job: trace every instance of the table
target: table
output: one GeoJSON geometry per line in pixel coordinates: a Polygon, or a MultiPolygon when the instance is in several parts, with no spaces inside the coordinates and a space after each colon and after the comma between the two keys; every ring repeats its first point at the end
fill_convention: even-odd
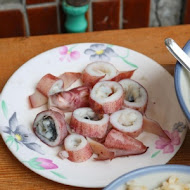
{"type": "MultiPolygon", "coordinates": [[[[190,37],[190,25],[179,25],[179,26],[144,28],[137,29],[119,30],[97,32],[76,34],[64,34],[28,37],[0,39],[0,92],[8,79],[18,68],[28,60],[40,53],[55,47],[73,43],[92,42],[100,42],[113,44],[123,46],[139,52],[151,58],[160,64],[173,75],[175,63],[176,61],[166,48],[164,44],[164,39],[168,37],[173,38],[182,48],[190,37]]],[[[74,190],[85,189],[83,188],[73,187],[57,183],[44,178],[33,172],[20,163],[7,148],[1,137],[0,138],[0,190],[16,190],[20,189],[25,190],[36,190],[40,189],[57,190],[74,190]]],[[[188,131],[186,138],[182,146],[176,155],[169,162],[169,164],[183,164],[190,165],[190,139],[190,131],[188,131]]]]}

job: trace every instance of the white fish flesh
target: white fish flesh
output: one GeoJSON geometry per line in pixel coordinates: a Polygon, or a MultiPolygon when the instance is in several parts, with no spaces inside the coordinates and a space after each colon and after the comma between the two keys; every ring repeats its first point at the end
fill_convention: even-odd
{"type": "Polygon", "coordinates": [[[137,82],[133,80],[129,79],[124,79],[120,81],[119,82],[122,86],[124,90],[124,106],[122,107],[126,107],[135,109],[143,113],[145,112],[147,105],[148,99],[148,95],[146,89],[141,85],[137,82]]]}
{"type": "Polygon", "coordinates": [[[68,159],[73,162],[83,162],[87,160],[91,157],[93,153],[91,148],[88,142],[82,135],[76,134],[70,134],[65,138],[64,143],[65,151],[67,151],[68,155],[68,159]]]}
{"type": "Polygon", "coordinates": [[[108,128],[109,120],[109,115],[107,114],[98,114],[94,112],[91,108],[85,107],[83,108],[79,108],[74,111],[72,115],[70,123],[70,127],[77,133],[87,137],[98,138],[103,138],[106,134],[108,128]]]}
{"type": "Polygon", "coordinates": [[[126,134],[132,137],[136,137],[140,134],[141,134],[143,130],[142,125],[143,127],[143,118],[142,114],[138,111],[133,109],[127,108],[123,110],[120,110],[112,114],[111,114],[110,118],[110,122],[113,128],[126,134]]]}
{"type": "Polygon", "coordinates": [[[90,106],[95,112],[99,113],[103,113],[107,114],[112,113],[118,110],[122,107],[124,99],[124,95],[122,86],[118,83],[113,81],[104,81],[96,83],[96,84],[91,91],[89,100],[90,104],[90,106]]]}

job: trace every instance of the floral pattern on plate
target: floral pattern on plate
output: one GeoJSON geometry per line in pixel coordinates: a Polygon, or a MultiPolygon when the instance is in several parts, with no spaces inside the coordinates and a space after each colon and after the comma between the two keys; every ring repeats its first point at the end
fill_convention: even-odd
{"type": "MultiPolygon", "coordinates": [[[[55,163],[54,164],[52,160],[44,158],[38,157],[34,157],[36,158],[33,158],[28,161],[22,161],[27,164],[32,168],[38,170],[49,170],[58,169],[58,167],[55,163]]],[[[54,171],[52,171],[50,172],[57,176],[63,179],[65,179],[67,178],[63,175],[54,171]]]]}
{"type": "Polygon", "coordinates": [[[80,58],[80,54],[79,51],[74,51],[72,50],[76,47],[74,46],[73,46],[70,48],[66,47],[68,46],[64,46],[59,49],[60,56],[61,54],[60,58],[60,62],[61,61],[65,60],[69,62],[76,60],[78,60],[80,58]]]}
{"type": "Polygon", "coordinates": [[[159,136],[159,140],[156,140],[155,144],[155,148],[158,149],[160,150],[158,151],[154,153],[153,153],[151,157],[153,158],[157,156],[161,151],[162,149],[163,153],[164,154],[173,153],[175,149],[175,146],[179,146],[181,144],[181,140],[180,133],[187,128],[185,124],[182,123],[184,122],[177,122],[179,123],[175,123],[173,127],[173,131],[171,132],[170,132],[166,130],[165,131],[165,132],[171,140],[172,141],[168,141],[167,139],[160,137],[159,136]]]}
{"type": "Polygon", "coordinates": [[[94,61],[92,62],[98,61],[102,61],[109,62],[112,57],[117,57],[121,59],[122,59],[122,61],[131,66],[135,68],[139,68],[138,67],[137,65],[132,63],[127,60],[127,58],[129,55],[129,49],[127,52],[125,56],[122,56],[116,53],[111,47],[113,47],[113,45],[103,44],[92,44],[89,48],[84,51],[84,54],[89,55],[90,55],[90,61],[94,61]]]}
{"type": "MultiPolygon", "coordinates": [[[[20,146],[24,145],[26,147],[41,154],[44,154],[43,149],[42,151],[41,146],[34,142],[36,138],[34,135],[34,134],[28,132],[27,128],[20,124],[19,124],[17,119],[16,112],[14,112],[12,116],[10,118],[8,122],[9,124],[9,126],[2,127],[2,132],[8,134],[8,135],[6,138],[6,143],[9,147],[13,145],[17,146],[16,147],[16,151],[18,151],[20,146]]],[[[1,106],[2,104],[2,107],[5,117],[7,117],[7,107],[5,101],[2,101],[1,106]]]]}
{"type": "Polygon", "coordinates": [[[113,57],[117,56],[117,55],[112,48],[111,48],[104,44],[92,44],[89,49],[86,49],[84,53],[88,55],[90,55],[90,60],[94,62],[95,61],[110,61],[110,58],[113,57]]]}

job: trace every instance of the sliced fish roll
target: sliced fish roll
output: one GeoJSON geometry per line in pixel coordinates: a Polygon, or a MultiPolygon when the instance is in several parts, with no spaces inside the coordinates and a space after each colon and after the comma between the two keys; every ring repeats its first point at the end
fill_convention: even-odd
{"type": "Polygon", "coordinates": [[[76,134],[70,134],[65,138],[64,143],[65,150],[67,151],[68,155],[68,159],[73,162],[83,162],[87,160],[91,157],[93,153],[91,148],[88,142],[82,135],[76,134]]]}
{"type": "Polygon", "coordinates": [[[82,79],[85,85],[92,86],[100,80],[100,81],[109,80],[116,76],[117,74],[117,70],[112,64],[105,62],[93,62],[95,63],[88,64],[84,71],[82,75],[82,79]]]}
{"type": "Polygon", "coordinates": [[[122,132],[132,137],[136,137],[143,132],[143,118],[142,114],[138,111],[133,109],[127,108],[123,110],[120,110],[112,114],[111,114],[110,118],[110,122],[112,126],[113,127],[117,130],[122,132]]]}
{"type": "Polygon", "coordinates": [[[56,93],[63,91],[63,83],[62,79],[59,78],[51,74],[47,74],[41,78],[36,87],[37,90],[45,96],[47,97],[56,93]]]}
{"type": "Polygon", "coordinates": [[[83,107],[89,106],[89,97],[90,91],[88,87],[84,86],[80,86],[80,87],[75,88],[68,91],[61,92],[53,95],[49,97],[48,104],[49,109],[55,108],[59,109],[63,112],[71,112],[78,108],[83,107]]]}
{"type": "Polygon", "coordinates": [[[108,134],[105,141],[104,145],[110,150],[114,152],[114,157],[125,156],[141,154],[146,152],[147,151],[147,147],[140,141],[121,132],[114,129],[112,129],[108,134]]]}
{"type": "Polygon", "coordinates": [[[104,81],[96,83],[96,84],[91,91],[89,100],[90,104],[90,106],[95,112],[100,113],[105,113],[107,114],[112,113],[118,110],[122,107],[124,99],[124,95],[122,86],[118,83],[113,81],[104,81]]]}
{"type": "Polygon", "coordinates": [[[33,124],[33,128],[34,132],[39,139],[46,144],[52,147],[54,147],[62,144],[64,139],[67,135],[68,134],[67,129],[67,124],[65,121],[64,115],[61,114],[52,110],[45,110],[47,111],[43,111],[38,114],[37,115],[35,119],[33,124]]]}
{"type": "Polygon", "coordinates": [[[87,137],[98,138],[103,138],[106,134],[108,128],[109,120],[109,115],[107,114],[98,114],[94,112],[91,108],[85,107],[83,108],[79,108],[74,111],[71,118],[70,127],[74,129],[75,132],[82,135],[87,137]]]}
{"type": "Polygon", "coordinates": [[[146,89],[141,85],[135,81],[130,79],[124,79],[118,82],[122,85],[122,86],[124,90],[124,107],[132,108],[137,110],[143,113],[145,112],[147,105],[148,99],[148,95],[146,89]]]}

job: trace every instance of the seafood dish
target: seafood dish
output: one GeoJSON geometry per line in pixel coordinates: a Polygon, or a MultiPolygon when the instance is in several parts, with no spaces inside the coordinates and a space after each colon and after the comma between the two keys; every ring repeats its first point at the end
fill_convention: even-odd
{"type": "MultiPolygon", "coordinates": [[[[173,189],[188,190],[190,189],[190,180],[189,183],[182,183],[179,179],[178,177],[174,176],[170,176],[166,181],[162,182],[162,184],[158,187],[154,188],[154,190],[169,190],[173,189]]],[[[141,190],[147,190],[149,189],[146,186],[136,183],[134,180],[129,182],[124,186],[126,187],[119,188],[116,190],[138,190],[136,189],[141,190]]]]}
{"type": "Polygon", "coordinates": [[[119,71],[110,63],[98,61],[88,64],[81,73],[65,72],[59,76],[55,76],[49,73],[42,77],[37,84],[34,93],[28,97],[31,109],[37,108],[43,105],[48,105],[48,109],[38,113],[34,119],[32,128],[37,137],[44,143],[50,147],[61,146],[63,149],[56,154],[62,159],[67,159],[73,162],[84,162],[93,156],[93,160],[111,160],[118,157],[137,155],[146,153],[148,147],[136,138],[142,133],[145,132],[151,133],[165,139],[166,142],[171,140],[162,128],[159,123],[146,116],[146,110],[148,102],[148,93],[142,85],[131,78],[136,70],[123,71],[119,71]],[[82,84],[74,88],[69,89],[77,80],[81,80],[82,84]],[[65,116],[69,111],[71,114],[70,122],[66,121],[65,116]]]}

